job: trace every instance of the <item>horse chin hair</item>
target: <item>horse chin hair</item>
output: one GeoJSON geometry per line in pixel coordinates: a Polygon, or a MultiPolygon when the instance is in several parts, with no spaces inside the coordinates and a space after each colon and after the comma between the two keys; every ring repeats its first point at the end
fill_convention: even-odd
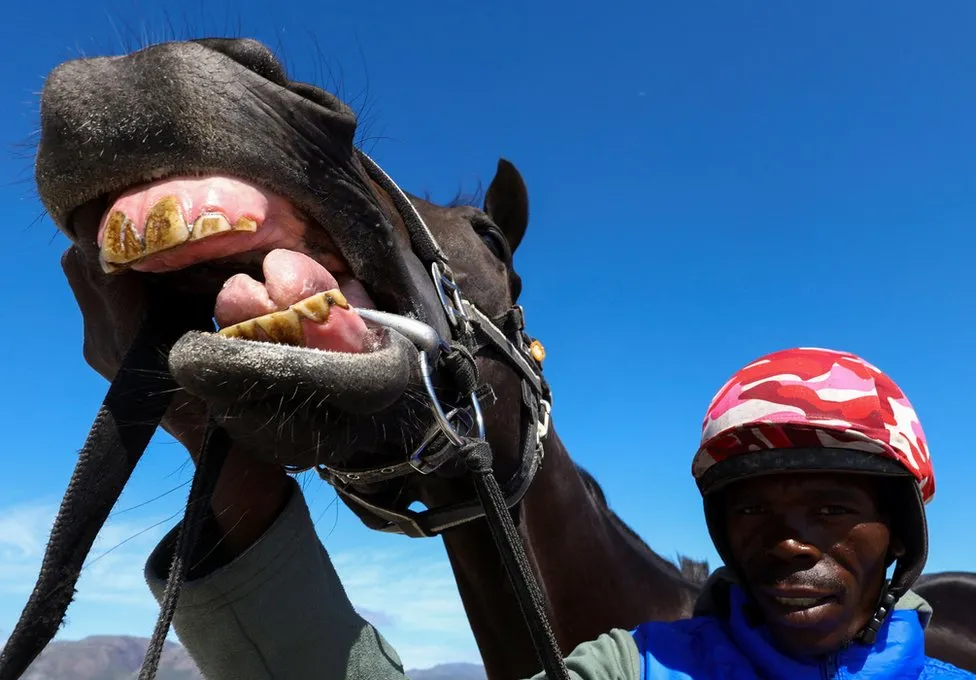
{"type": "Polygon", "coordinates": [[[269,343],[226,338],[210,333],[190,331],[175,342],[168,359],[170,374],[187,393],[205,402],[211,415],[237,439],[274,458],[275,462],[306,467],[317,463],[324,452],[345,450],[355,442],[357,449],[384,448],[382,430],[399,430],[410,417],[402,407],[416,402],[415,389],[420,379],[416,350],[410,341],[394,331],[383,329],[374,351],[358,354],[320,351],[269,343]]]}
{"type": "Polygon", "coordinates": [[[190,331],[173,346],[169,356],[169,367],[173,376],[188,392],[209,402],[233,402],[243,399],[286,397],[290,401],[318,395],[318,401],[353,414],[374,414],[390,406],[402,395],[410,381],[412,367],[416,364],[416,351],[408,339],[392,331],[384,330],[374,350],[358,354],[313,350],[272,343],[223,338],[211,333],[190,331]],[[251,396],[257,390],[260,395],[251,396]]]}

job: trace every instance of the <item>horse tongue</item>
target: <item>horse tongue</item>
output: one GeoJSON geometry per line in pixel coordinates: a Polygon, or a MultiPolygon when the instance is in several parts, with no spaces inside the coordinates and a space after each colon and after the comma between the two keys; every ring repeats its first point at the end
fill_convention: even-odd
{"type": "Polygon", "coordinates": [[[277,249],[268,253],[263,262],[263,271],[265,278],[265,287],[270,298],[278,309],[284,309],[314,294],[339,287],[337,280],[324,266],[305,254],[289,250],[277,249]]]}
{"type": "MultiPolygon", "coordinates": [[[[247,338],[250,333],[247,321],[280,312],[321,292],[339,289],[352,305],[373,306],[361,285],[352,278],[346,278],[342,286],[326,268],[311,258],[299,252],[279,249],[268,253],[263,262],[263,271],[265,280],[263,284],[244,274],[235,275],[228,280],[218,295],[215,307],[215,318],[226,331],[228,326],[241,324],[247,338]]],[[[325,321],[319,323],[307,318],[300,318],[304,346],[312,348],[344,352],[359,352],[363,350],[369,333],[363,320],[351,310],[338,305],[331,305],[325,321]]]]}

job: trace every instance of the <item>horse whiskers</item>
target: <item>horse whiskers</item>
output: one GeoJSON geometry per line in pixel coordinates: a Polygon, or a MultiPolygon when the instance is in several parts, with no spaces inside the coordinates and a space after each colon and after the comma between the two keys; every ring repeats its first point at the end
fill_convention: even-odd
{"type": "Polygon", "coordinates": [[[145,501],[121,510],[117,510],[108,515],[108,519],[127,512],[146,506],[171,494],[178,490],[187,486],[191,483],[188,479],[187,481],[180,484],[156,496],[145,501]]]}

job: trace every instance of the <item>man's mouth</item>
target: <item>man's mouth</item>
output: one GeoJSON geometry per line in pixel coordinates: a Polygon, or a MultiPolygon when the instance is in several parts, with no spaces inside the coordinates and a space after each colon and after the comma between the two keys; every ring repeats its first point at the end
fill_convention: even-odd
{"type": "Polygon", "coordinates": [[[150,273],[172,272],[219,260],[224,266],[223,272],[230,273],[236,261],[242,270],[225,279],[214,301],[214,317],[224,337],[277,343],[330,351],[357,353],[371,350],[375,335],[351,307],[377,308],[361,282],[356,279],[335,244],[323,233],[317,234],[315,258],[305,253],[310,220],[298,213],[287,199],[247,182],[225,175],[162,180],[133,187],[112,198],[99,224],[97,240],[102,268],[109,274],[129,269],[150,273]],[[260,273],[255,266],[260,260],[260,273]]]}
{"type": "Polygon", "coordinates": [[[798,615],[806,619],[814,617],[825,607],[838,601],[839,597],[836,593],[799,586],[762,588],[757,591],[761,598],[766,601],[768,607],[773,613],[787,617],[798,615]]]}
{"type": "Polygon", "coordinates": [[[798,610],[803,609],[807,609],[824,603],[833,596],[823,596],[825,597],[813,598],[779,597],[773,598],[779,603],[787,607],[798,610]]]}

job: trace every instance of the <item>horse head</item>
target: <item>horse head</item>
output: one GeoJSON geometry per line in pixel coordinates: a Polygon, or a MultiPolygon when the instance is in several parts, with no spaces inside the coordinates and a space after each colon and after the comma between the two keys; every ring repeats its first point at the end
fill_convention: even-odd
{"type": "MultiPolygon", "coordinates": [[[[248,452],[298,470],[316,467],[341,483],[353,481],[339,471],[399,464],[420,445],[434,423],[413,346],[400,333],[363,320],[353,309],[380,310],[423,322],[449,340],[452,326],[441,300],[444,289],[430,271],[430,256],[412,233],[396,190],[354,144],[357,121],[353,111],[335,96],[309,84],[291,81],[270,51],[253,40],[210,40],[159,44],[125,56],[82,59],[61,64],[46,81],[41,102],[42,125],[36,172],[40,197],[55,223],[73,241],[63,265],[85,315],[85,359],[106,378],[113,379],[138,327],[162,297],[193,310],[212,310],[224,333],[191,333],[172,350],[169,365],[181,388],[162,425],[191,449],[199,445],[203,412],[207,412],[248,452]]],[[[500,160],[481,209],[470,206],[443,207],[411,195],[409,202],[422,218],[465,297],[489,319],[503,319],[513,308],[521,285],[511,263],[528,221],[527,191],[514,165],[500,160]]],[[[475,357],[483,383],[493,386],[495,405],[484,410],[488,434],[508,440],[521,397],[513,367],[489,347],[475,357]]],[[[427,476],[399,476],[397,498],[416,497],[427,476]]],[[[466,396],[448,394],[442,397],[445,412],[466,396]]],[[[512,450],[512,442],[500,442],[499,450],[512,450]]]]}
{"type": "MultiPolygon", "coordinates": [[[[525,333],[517,301],[521,284],[511,262],[528,223],[526,187],[515,165],[500,159],[481,208],[467,205],[441,206],[405,193],[355,143],[357,117],[343,101],[316,86],[291,80],[268,48],[253,40],[205,39],[157,44],[123,56],[78,59],[61,64],[48,77],[41,95],[41,132],[35,176],[41,200],[56,225],[72,242],[61,263],[84,317],[84,357],[91,366],[115,385],[124,373],[167,374],[173,389],[160,382],[113,397],[119,409],[165,393],[160,424],[191,451],[200,449],[209,422],[217,423],[246,454],[298,471],[315,469],[370,527],[428,536],[482,515],[454,455],[461,435],[484,433],[491,444],[505,493],[512,505],[525,493],[538,465],[549,396],[540,372],[541,351],[525,333]],[[173,340],[136,351],[147,326],[173,340]],[[418,499],[433,509],[423,515],[407,508],[418,499]],[[133,356],[148,357],[149,366],[131,365],[133,356]]],[[[83,460],[64,500],[33,599],[51,624],[53,601],[66,608],[71,595],[50,598],[51,588],[73,585],[78,567],[131,470],[102,485],[103,472],[82,474],[83,460]],[[72,504],[92,510],[86,518],[73,517],[72,504]],[[68,498],[103,494],[89,505],[68,498]]],[[[124,429],[128,424],[99,416],[88,444],[97,446],[96,426],[124,429]]],[[[108,437],[128,450],[130,444],[125,433],[108,437]]],[[[11,641],[48,635],[16,632],[11,641]]]]}

